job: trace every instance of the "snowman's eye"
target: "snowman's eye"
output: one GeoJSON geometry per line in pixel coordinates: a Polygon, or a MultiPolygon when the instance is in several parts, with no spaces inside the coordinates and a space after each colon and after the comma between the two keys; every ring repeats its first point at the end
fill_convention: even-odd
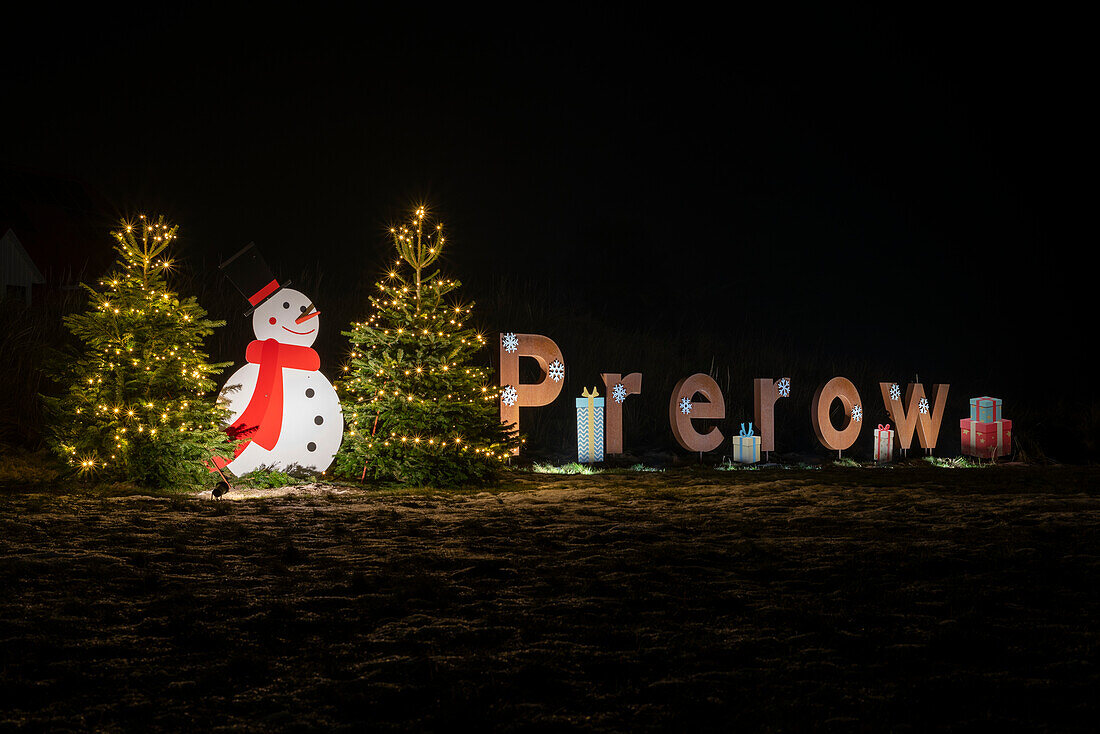
{"type": "Polygon", "coordinates": [[[284,302],[283,306],[285,310],[290,308],[290,306],[289,302],[284,302]]]}
{"type": "Polygon", "coordinates": [[[306,310],[306,306],[301,306],[300,308],[300,312],[304,313],[306,310]]]}

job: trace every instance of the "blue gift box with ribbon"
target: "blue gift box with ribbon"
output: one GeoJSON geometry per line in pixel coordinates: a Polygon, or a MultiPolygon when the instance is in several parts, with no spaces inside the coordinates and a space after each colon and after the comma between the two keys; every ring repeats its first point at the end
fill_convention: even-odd
{"type": "Polygon", "coordinates": [[[753,435],[753,425],[750,421],[747,430],[743,422],[741,426],[739,435],[732,437],[733,460],[738,463],[754,464],[760,461],[761,437],[753,435]]]}
{"type": "Polygon", "coordinates": [[[600,462],[604,460],[604,398],[599,397],[595,387],[589,391],[586,387],[582,392],[582,398],[576,398],[578,462],[583,463],[600,462]]]}
{"type": "Polygon", "coordinates": [[[996,421],[1002,420],[1002,399],[984,396],[970,399],[970,415],[969,420],[987,423],[992,423],[996,421]]]}

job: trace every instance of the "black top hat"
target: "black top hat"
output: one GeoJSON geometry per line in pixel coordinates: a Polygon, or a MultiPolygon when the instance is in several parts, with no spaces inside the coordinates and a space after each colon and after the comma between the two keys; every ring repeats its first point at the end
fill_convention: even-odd
{"type": "Polygon", "coordinates": [[[252,307],[248,314],[284,286],[278,282],[256,247],[254,243],[250,243],[219,266],[226,276],[248,301],[252,307]]]}

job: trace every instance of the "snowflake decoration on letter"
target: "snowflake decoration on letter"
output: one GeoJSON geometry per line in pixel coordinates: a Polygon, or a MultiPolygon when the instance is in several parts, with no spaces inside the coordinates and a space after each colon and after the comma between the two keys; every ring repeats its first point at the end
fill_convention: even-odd
{"type": "Polygon", "coordinates": [[[861,422],[862,418],[862,407],[859,405],[854,405],[851,411],[851,419],[856,422],[861,422]]]}
{"type": "Polygon", "coordinates": [[[625,387],[622,383],[618,383],[612,387],[612,396],[616,403],[622,403],[627,395],[625,387]]]}
{"type": "Polygon", "coordinates": [[[686,397],[682,397],[679,402],[679,408],[681,413],[686,415],[691,413],[693,406],[691,400],[686,397]]]}
{"type": "Polygon", "coordinates": [[[791,383],[789,378],[784,377],[779,380],[776,385],[779,396],[785,398],[790,397],[791,383]]]}
{"type": "Polygon", "coordinates": [[[518,348],[518,338],[515,333],[510,332],[502,335],[502,342],[504,350],[509,353],[514,353],[518,348]]]}
{"type": "Polygon", "coordinates": [[[550,378],[556,382],[558,382],[562,380],[564,376],[564,364],[558,360],[555,360],[548,365],[548,374],[550,378]]]}
{"type": "Polygon", "coordinates": [[[901,399],[901,394],[900,387],[897,383],[891,384],[889,396],[892,401],[901,399]]]}
{"type": "Polygon", "coordinates": [[[518,399],[518,393],[515,387],[508,385],[503,388],[501,395],[501,400],[504,405],[509,406],[515,405],[518,399]]]}
{"type": "Polygon", "coordinates": [[[921,397],[918,404],[918,410],[920,414],[929,414],[929,403],[926,397],[921,397]]]}

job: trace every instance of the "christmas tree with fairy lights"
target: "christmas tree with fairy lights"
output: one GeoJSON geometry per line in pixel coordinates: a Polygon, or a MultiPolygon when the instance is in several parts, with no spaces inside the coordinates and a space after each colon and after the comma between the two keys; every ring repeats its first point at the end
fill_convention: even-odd
{"type": "Polygon", "coordinates": [[[432,225],[424,207],[417,208],[408,225],[390,230],[399,256],[394,267],[377,285],[378,294],[370,297],[372,313],[364,323],[354,323],[346,334],[352,349],[339,387],[346,424],[344,441],[337,457],[337,470],[348,476],[392,479],[411,486],[454,486],[488,479],[496,473],[516,443],[499,420],[499,388],[490,381],[489,369],[471,365],[471,360],[485,345],[485,337],[468,325],[473,305],[458,303],[449,297],[462,286],[459,281],[441,277],[438,271],[426,275],[426,269],[440,257],[445,241],[442,224],[432,225]]]}
{"type": "Polygon", "coordinates": [[[50,444],[74,469],[106,479],[132,481],[149,486],[196,485],[210,481],[206,463],[214,455],[232,455],[222,424],[228,412],[215,403],[216,387],[211,378],[229,364],[212,364],[204,351],[204,339],[225,322],[210,321],[194,297],[184,298],[171,290],[167,276],[173,264],[168,252],[179,228],[160,217],[155,223],[142,216],[136,223],[123,221],[113,234],[118,258],[113,270],[94,288],[84,284],[89,300],[88,310],[66,317],[65,324],[79,342],[72,353],[65,356],[52,376],[65,389],[60,397],[45,398],[50,444]]]}

